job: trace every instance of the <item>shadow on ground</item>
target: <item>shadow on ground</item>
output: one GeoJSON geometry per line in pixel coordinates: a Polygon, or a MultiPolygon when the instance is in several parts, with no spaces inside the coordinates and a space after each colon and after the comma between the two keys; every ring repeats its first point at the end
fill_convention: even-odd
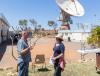
{"type": "Polygon", "coordinates": [[[97,74],[100,74],[100,71],[97,71],[97,74]]]}
{"type": "Polygon", "coordinates": [[[50,69],[46,68],[42,68],[38,69],[39,72],[43,72],[52,71],[50,69]]]}

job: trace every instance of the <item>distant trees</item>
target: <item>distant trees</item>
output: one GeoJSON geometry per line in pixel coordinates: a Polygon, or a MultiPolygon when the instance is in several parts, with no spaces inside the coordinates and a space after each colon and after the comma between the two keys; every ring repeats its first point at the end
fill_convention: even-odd
{"type": "Polygon", "coordinates": [[[84,32],[87,28],[88,30],[88,24],[78,23],[77,24],[77,28],[80,30],[84,30],[84,32]]]}
{"type": "MultiPolygon", "coordinates": [[[[22,20],[18,20],[20,21],[18,22],[22,31],[24,29],[29,29],[28,24],[28,20],[26,19],[20,19],[22,20]]],[[[33,25],[30,25],[34,27],[34,31],[36,32],[36,31],[41,29],[43,27],[41,25],[37,25],[37,21],[33,18],[34,19],[30,19],[29,22],[33,25]]],[[[32,30],[32,27],[31,28],[32,30]]]]}
{"type": "MultiPolygon", "coordinates": [[[[26,19],[22,19],[18,21],[20,22],[18,22],[20,26],[21,30],[27,29],[27,31],[28,29],[30,33],[31,32],[35,34],[40,34],[44,31],[45,31],[45,27],[44,29],[41,24],[38,24],[36,20],[33,18],[28,20],[26,19]],[[28,22],[32,23],[31,24],[31,27],[28,26],[28,22]],[[33,25],[33,29],[32,27],[33,25]]],[[[53,28],[54,32],[52,33],[56,33],[56,29],[58,25],[57,24],[55,21],[48,21],[48,25],[53,28]]],[[[44,32],[47,33],[48,33],[48,32],[44,32]]],[[[48,30],[47,29],[47,31],[48,31],[48,30]]]]}
{"type": "Polygon", "coordinates": [[[91,34],[88,38],[87,40],[88,44],[92,44],[98,46],[96,47],[100,47],[100,26],[96,26],[98,27],[93,28],[91,32],[91,34]]]}

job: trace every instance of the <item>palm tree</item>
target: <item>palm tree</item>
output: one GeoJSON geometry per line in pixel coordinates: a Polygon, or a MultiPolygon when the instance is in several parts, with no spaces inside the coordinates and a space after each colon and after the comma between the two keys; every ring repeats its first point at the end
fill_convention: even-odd
{"type": "Polygon", "coordinates": [[[21,19],[23,20],[19,20],[19,24],[21,29],[24,30],[22,29],[27,29],[27,25],[28,21],[25,19],[21,19]]]}

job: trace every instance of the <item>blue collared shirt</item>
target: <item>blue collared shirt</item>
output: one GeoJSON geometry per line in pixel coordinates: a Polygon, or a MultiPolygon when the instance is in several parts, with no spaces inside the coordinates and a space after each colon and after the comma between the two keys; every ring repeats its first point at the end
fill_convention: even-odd
{"type": "Polygon", "coordinates": [[[17,45],[18,58],[18,63],[25,62],[30,62],[31,60],[31,55],[29,50],[28,53],[24,56],[21,55],[21,51],[24,49],[28,48],[29,46],[27,42],[26,40],[25,42],[25,40],[21,38],[18,42],[17,45]]]}

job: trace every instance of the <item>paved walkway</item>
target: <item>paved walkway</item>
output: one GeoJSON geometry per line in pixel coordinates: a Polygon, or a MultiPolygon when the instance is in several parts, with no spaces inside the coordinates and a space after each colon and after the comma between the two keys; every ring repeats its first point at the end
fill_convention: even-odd
{"type": "MultiPolygon", "coordinates": [[[[12,56],[12,46],[11,46],[9,42],[5,42],[1,44],[0,47],[0,68],[8,68],[15,67],[16,63],[16,62],[12,56]]],[[[16,54],[16,50],[16,46],[13,47],[14,49],[14,54],[16,54]]],[[[16,56],[18,55],[14,55],[16,56]]]]}

